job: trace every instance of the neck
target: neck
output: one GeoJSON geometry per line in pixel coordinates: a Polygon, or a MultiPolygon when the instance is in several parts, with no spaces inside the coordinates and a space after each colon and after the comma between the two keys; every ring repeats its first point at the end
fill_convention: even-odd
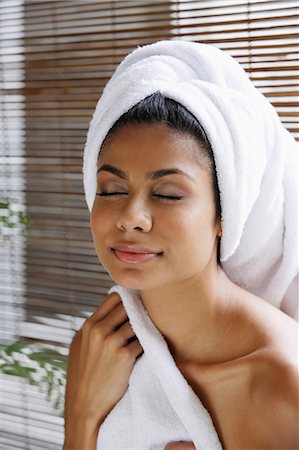
{"type": "Polygon", "coordinates": [[[202,273],[188,280],[154,289],[141,291],[141,297],[144,305],[151,319],[163,335],[176,362],[184,362],[200,358],[205,363],[210,357],[217,358],[219,345],[223,340],[223,336],[228,334],[231,321],[226,319],[234,284],[229,280],[221,268],[217,266],[212,269],[207,267],[202,273]]]}

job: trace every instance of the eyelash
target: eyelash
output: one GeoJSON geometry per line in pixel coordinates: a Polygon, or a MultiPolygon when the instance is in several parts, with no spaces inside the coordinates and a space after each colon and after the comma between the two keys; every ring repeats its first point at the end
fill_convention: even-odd
{"type": "Polygon", "coordinates": [[[103,197],[109,197],[116,196],[127,195],[126,193],[118,192],[114,192],[110,193],[106,192],[100,192],[102,193],[97,193],[95,194],[103,197]]]}
{"type": "MultiPolygon", "coordinates": [[[[153,194],[153,196],[164,200],[177,201],[182,199],[184,197],[180,196],[170,196],[155,194],[153,194]]],[[[107,193],[109,192],[100,192],[102,193],[97,193],[95,194],[104,197],[109,197],[116,196],[127,195],[127,193],[117,192],[107,193]]]]}

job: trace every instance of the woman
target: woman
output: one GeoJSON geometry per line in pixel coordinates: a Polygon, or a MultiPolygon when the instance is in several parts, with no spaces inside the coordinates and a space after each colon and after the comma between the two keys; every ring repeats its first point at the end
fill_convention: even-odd
{"type": "MultiPolygon", "coordinates": [[[[91,226],[95,248],[100,261],[118,285],[140,291],[140,298],[152,321],[164,336],[177,366],[209,412],[223,447],[230,449],[289,449],[298,448],[297,326],[295,321],[276,308],[231,280],[223,270],[220,254],[220,244],[223,231],[222,211],[214,157],[209,138],[197,118],[179,103],[155,92],[137,103],[115,121],[102,143],[97,163],[97,190],[91,213],[91,226]]],[[[136,361],[143,355],[143,349],[135,335],[119,296],[113,292],[86,321],[73,340],[70,352],[65,413],[66,432],[64,449],[95,449],[103,422],[128,389],[129,379],[136,361]]],[[[170,443],[164,448],[196,448],[190,441],[188,444],[170,443]]]]}

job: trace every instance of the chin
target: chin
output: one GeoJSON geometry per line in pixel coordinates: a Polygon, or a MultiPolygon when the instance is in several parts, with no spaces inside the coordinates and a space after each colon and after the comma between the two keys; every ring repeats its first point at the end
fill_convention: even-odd
{"type": "Polygon", "coordinates": [[[144,273],[142,274],[139,272],[132,273],[132,271],[128,271],[127,273],[118,274],[110,272],[109,273],[110,276],[115,283],[127,289],[144,290],[152,289],[157,287],[161,284],[157,282],[156,276],[154,281],[152,277],[146,276],[144,273]]]}
{"type": "Polygon", "coordinates": [[[149,282],[145,281],[137,280],[130,277],[111,277],[115,283],[127,289],[131,289],[140,290],[149,289],[153,288],[153,284],[149,282]]]}

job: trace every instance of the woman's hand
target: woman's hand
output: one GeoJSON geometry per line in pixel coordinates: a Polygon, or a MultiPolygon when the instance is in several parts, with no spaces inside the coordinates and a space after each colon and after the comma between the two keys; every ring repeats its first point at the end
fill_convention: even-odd
{"type": "Polygon", "coordinates": [[[164,450],[196,450],[196,448],[192,442],[169,442],[164,448],[164,450]]]}
{"type": "Polygon", "coordinates": [[[76,334],[72,342],[69,355],[68,374],[65,405],[65,415],[66,435],[74,434],[80,423],[82,435],[82,421],[87,425],[86,429],[94,434],[110,411],[121,398],[127,389],[129,377],[137,357],[144,352],[133,331],[118,293],[112,293],[83,324],[81,328],[76,334]],[[136,337],[133,341],[128,344],[128,339],[136,337]]]}

